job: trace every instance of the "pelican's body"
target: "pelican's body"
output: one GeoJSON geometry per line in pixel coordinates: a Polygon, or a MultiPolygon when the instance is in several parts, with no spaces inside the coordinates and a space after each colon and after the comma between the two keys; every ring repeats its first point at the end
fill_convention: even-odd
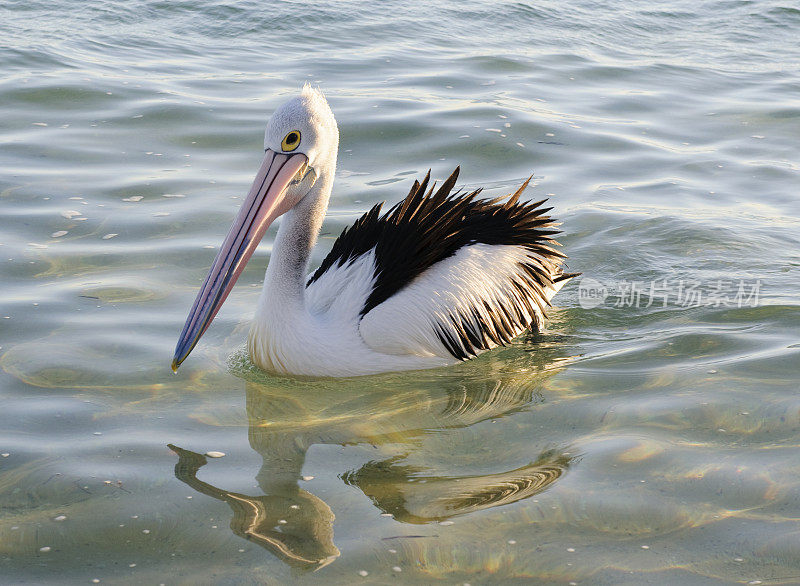
{"type": "Polygon", "coordinates": [[[322,223],[332,186],[338,147],[338,130],[332,113],[321,93],[306,86],[300,96],[275,111],[265,134],[265,160],[195,302],[175,352],[174,369],[185,359],[213,318],[270,222],[283,214],[248,340],[249,357],[262,369],[281,373],[318,376],[348,376],[443,366],[459,362],[514,339],[526,329],[543,325],[544,307],[571,275],[562,271],[561,254],[552,248],[553,223],[539,203],[527,204],[517,201],[527,182],[512,196],[489,201],[476,199],[477,193],[452,193],[458,169],[436,191],[427,178],[413,186],[407,198],[381,217],[378,205],[339,236],[330,254],[313,274],[308,275],[308,259],[322,223]]]}

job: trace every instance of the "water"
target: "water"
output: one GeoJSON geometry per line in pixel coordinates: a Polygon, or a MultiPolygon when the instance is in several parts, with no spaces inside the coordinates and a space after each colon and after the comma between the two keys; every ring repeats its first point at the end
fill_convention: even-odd
{"type": "Polygon", "coordinates": [[[0,455],[0,572],[3,583],[225,584],[270,583],[469,583],[638,584],[797,583],[800,579],[800,401],[797,397],[800,268],[798,211],[800,111],[800,10],[787,1],[563,2],[517,3],[301,3],[24,0],[0,5],[0,169],[0,455]],[[463,181],[499,196],[535,172],[527,198],[552,197],[571,267],[586,278],[558,294],[547,331],[451,369],[340,380],[296,380],[257,373],[241,351],[274,234],[271,230],[214,324],[177,376],[168,367],[187,310],[260,160],[263,127],[270,112],[306,80],[325,90],[342,130],[339,174],[315,261],[319,262],[340,230],[377,201],[397,201],[428,167],[440,179],[461,163],[463,181]]]}

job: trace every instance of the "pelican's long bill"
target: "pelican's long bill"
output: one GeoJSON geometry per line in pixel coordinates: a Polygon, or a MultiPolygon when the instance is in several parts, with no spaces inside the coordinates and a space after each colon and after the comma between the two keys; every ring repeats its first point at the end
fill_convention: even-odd
{"type": "Polygon", "coordinates": [[[288,201],[285,191],[290,184],[302,178],[307,169],[307,157],[300,153],[290,155],[277,153],[268,149],[252,186],[216,257],[208,275],[193,305],[177,344],[172,364],[173,372],[185,360],[208,327],[231,290],[270,224],[278,217],[293,207],[296,201],[288,201]]]}

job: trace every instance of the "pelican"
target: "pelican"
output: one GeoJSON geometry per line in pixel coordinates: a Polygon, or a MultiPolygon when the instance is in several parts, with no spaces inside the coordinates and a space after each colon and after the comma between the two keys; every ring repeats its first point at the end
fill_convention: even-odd
{"type": "Polygon", "coordinates": [[[564,254],[554,248],[557,223],[546,214],[553,208],[519,200],[530,178],[511,195],[489,200],[478,198],[480,191],[454,191],[459,167],[437,189],[428,173],[421,182],[415,180],[406,198],[382,215],[380,203],[343,231],[318,269],[308,275],[308,260],[325,215],[333,185],[339,141],[337,122],[321,91],[306,84],[299,95],[280,106],[269,120],[265,134],[265,156],[248,194],[231,227],[196,298],[176,347],[171,369],[176,372],[211,323],[269,226],[282,215],[248,340],[249,357],[259,368],[281,374],[340,377],[447,366],[466,360],[512,340],[529,328],[543,328],[546,308],[554,294],[576,273],[566,273],[563,266],[564,254]]]}

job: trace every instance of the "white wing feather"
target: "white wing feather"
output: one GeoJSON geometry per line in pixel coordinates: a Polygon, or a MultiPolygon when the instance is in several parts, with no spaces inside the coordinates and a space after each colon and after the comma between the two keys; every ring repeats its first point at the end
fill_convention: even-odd
{"type": "MultiPolygon", "coordinates": [[[[522,278],[523,270],[519,263],[530,261],[532,253],[523,247],[512,245],[491,245],[478,243],[464,247],[454,255],[432,266],[410,284],[366,314],[360,321],[359,331],[366,345],[378,353],[400,355],[409,354],[447,358],[452,356],[437,334],[437,328],[449,328],[453,338],[458,339],[460,335],[452,319],[453,315],[478,316],[487,323],[492,323],[491,308],[502,307],[515,308],[525,316],[527,321],[541,327],[544,317],[536,305],[534,315],[530,315],[512,282],[516,278],[522,278]]],[[[548,301],[564,283],[559,281],[544,291],[548,301]]],[[[517,327],[514,336],[520,335],[525,328],[517,327]]],[[[477,330],[480,324],[470,316],[477,330]]]]}

